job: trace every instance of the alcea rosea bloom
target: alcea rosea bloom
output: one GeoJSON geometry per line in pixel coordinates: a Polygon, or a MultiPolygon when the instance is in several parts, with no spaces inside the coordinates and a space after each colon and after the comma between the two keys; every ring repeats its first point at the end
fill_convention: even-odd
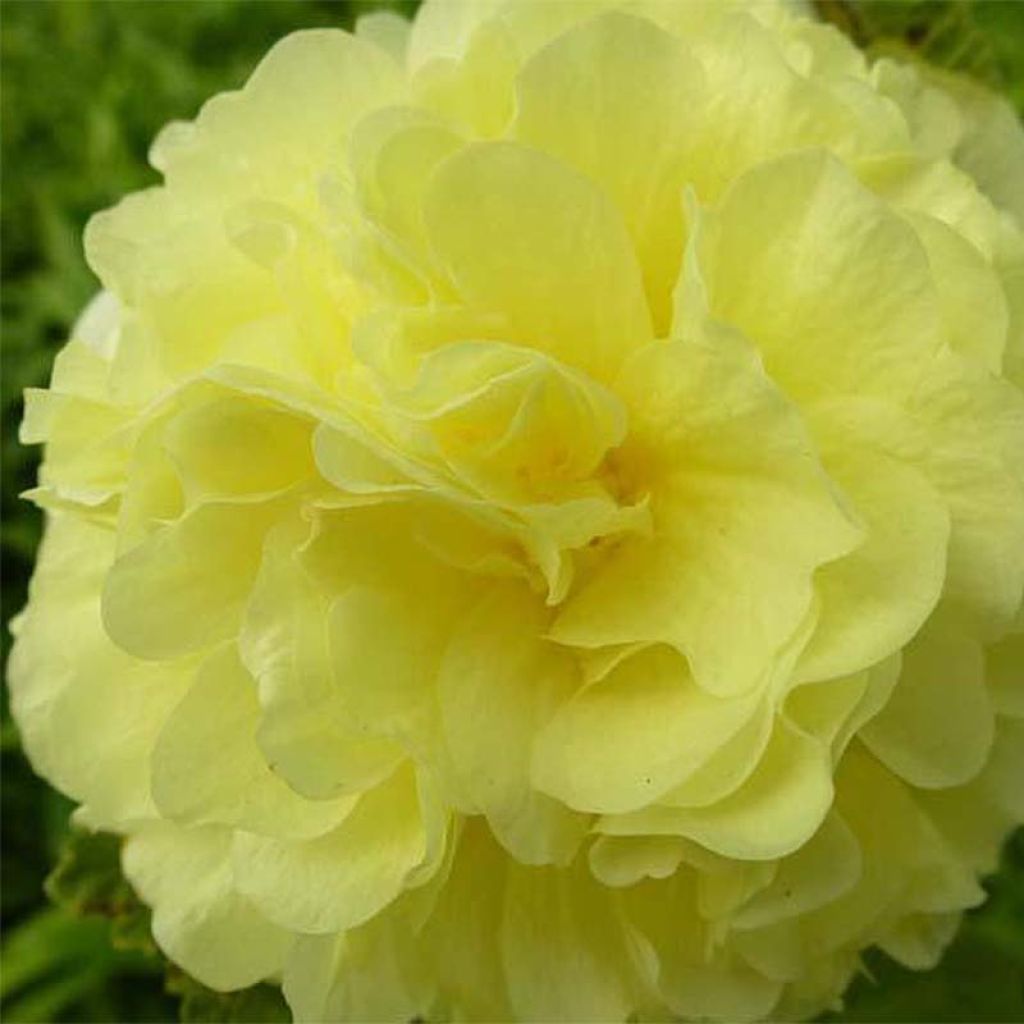
{"type": "Polygon", "coordinates": [[[154,911],[154,937],[173,960],[216,989],[279,979],[298,1020],[749,1018],[807,1016],[835,1003],[871,943],[915,968],[934,964],[1024,806],[1024,141],[1014,117],[992,97],[888,61],[871,66],[839,34],[781,6],[644,2],[428,2],[411,25],[375,14],[356,32],[299,32],[278,44],[241,92],[213,98],[193,123],[168,126],[151,154],[166,181],[92,220],[86,253],[105,287],[56,361],[51,389],[28,395],[24,440],[47,443],[36,499],[49,524],[11,667],[15,711],[36,767],[80,803],[80,821],[125,835],[124,870],[154,911]]]}

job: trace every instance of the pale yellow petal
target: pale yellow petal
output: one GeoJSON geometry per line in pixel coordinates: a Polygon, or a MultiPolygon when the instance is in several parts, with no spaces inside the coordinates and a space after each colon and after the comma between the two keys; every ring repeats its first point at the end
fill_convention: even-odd
{"type": "Polygon", "coordinates": [[[271,769],[257,743],[260,712],[256,681],[244,671],[232,646],[214,653],[202,666],[188,692],[163,727],[153,749],[152,780],[153,798],[162,815],[183,825],[214,824],[233,826],[264,834],[291,837],[315,836],[331,829],[347,815],[356,802],[354,797],[312,802],[294,791],[271,769]],[[204,770],[216,763],[215,773],[204,770]]]}
{"type": "Polygon", "coordinates": [[[425,214],[430,240],[463,300],[477,308],[505,316],[512,340],[528,344],[607,382],[629,352],[650,338],[651,328],[638,265],[620,214],[596,185],[556,160],[528,147],[507,142],[471,145],[439,167],[425,199],[425,214]],[[503,245],[493,246],[493,238],[503,238],[503,245]]]}
{"type": "Polygon", "coordinates": [[[404,63],[411,30],[409,21],[396,12],[383,10],[370,12],[362,15],[357,19],[355,33],[358,38],[363,39],[379,47],[395,59],[400,65],[404,63]]]}
{"type": "Polygon", "coordinates": [[[626,659],[603,679],[581,691],[562,707],[538,736],[533,762],[534,785],[580,811],[615,814],[650,804],[701,768],[755,713],[757,697],[725,698],[710,695],[695,684],[682,657],[666,647],[655,647],[626,659]]]}
{"type": "Polygon", "coordinates": [[[843,164],[823,151],[804,151],[756,167],[735,182],[712,214],[694,258],[699,259],[708,291],[711,314],[743,329],[756,345],[772,378],[789,394],[805,401],[842,394],[907,394],[939,348],[941,335],[934,290],[926,255],[912,228],[860,185],[843,164]]]}
{"type": "Polygon", "coordinates": [[[789,854],[805,843],[819,827],[831,805],[833,793],[830,755],[824,744],[780,720],[761,761],[743,784],[727,797],[705,807],[654,806],[625,814],[608,816],[601,820],[600,830],[614,835],[651,833],[686,837],[720,855],[747,860],[768,860],[789,854]]]}
{"type": "Polygon", "coordinates": [[[102,580],[113,558],[114,538],[112,532],[72,516],[57,513],[50,516],[30,591],[30,605],[11,625],[16,641],[7,667],[12,707],[26,751],[38,771],[58,788],[87,805],[90,819],[96,827],[118,828],[156,815],[150,792],[150,754],[160,730],[187,688],[195,666],[188,661],[155,666],[131,657],[112,644],[101,625],[99,593],[102,580]]]}
{"type": "Polygon", "coordinates": [[[531,787],[530,766],[535,737],[578,684],[570,656],[543,638],[546,615],[536,596],[524,590],[497,590],[482,599],[461,621],[444,654],[438,684],[444,730],[457,781],[469,802],[469,810],[486,814],[493,832],[516,859],[524,863],[568,863],[589,824],[587,818],[573,813],[531,787]]]}
{"type": "Polygon", "coordinates": [[[267,530],[284,509],[288,498],[246,503],[212,502],[198,505],[175,523],[155,532],[150,538],[118,558],[103,584],[103,622],[112,639],[124,650],[141,658],[162,659],[190,653],[231,637],[236,632],[249,590],[259,569],[261,548],[267,530]]]}
{"type": "Polygon", "coordinates": [[[461,829],[458,849],[435,911],[424,924],[421,934],[422,948],[428,952],[428,962],[437,982],[450,1016],[471,1020],[476,1019],[510,1020],[515,1016],[509,1001],[501,950],[501,926],[508,869],[512,861],[491,835],[482,818],[468,818],[461,829]]]}
{"type": "Polygon", "coordinates": [[[633,1008],[637,950],[632,950],[612,897],[587,876],[585,865],[562,871],[549,869],[534,870],[510,863],[504,897],[504,914],[501,926],[502,959],[514,1016],[526,1020],[578,1020],[599,1021],[622,1020],[633,1008]]]}
{"type": "Polygon", "coordinates": [[[1000,722],[992,748],[991,757],[987,770],[981,780],[984,788],[998,806],[1011,815],[1014,822],[1019,823],[1024,816],[1024,788],[1019,784],[1024,770],[1024,727],[1020,720],[1005,720],[1000,722]]]}
{"type": "Polygon", "coordinates": [[[925,248],[932,274],[937,286],[937,294],[948,340],[956,351],[977,361],[993,372],[998,373],[1002,365],[1009,324],[1009,315],[1007,302],[998,273],[970,241],[936,218],[916,213],[910,219],[925,248]]]}
{"type": "Polygon", "coordinates": [[[653,488],[654,537],[649,540],[627,540],[609,555],[584,588],[566,604],[551,633],[559,641],[585,647],[641,641],[670,643],[686,654],[699,685],[718,694],[743,692],[772,674],[786,646],[812,612],[814,569],[856,547],[862,534],[819,464],[797,413],[770,382],[742,342],[726,331],[715,331],[707,340],[655,343],[632,358],[619,385],[631,413],[632,438],[617,456],[626,487],[653,488]]]}
{"type": "Polygon", "coordinates": [[[428,844],[414,770],[404,765],[387,781],[363,795],[340,825],[323,836],[306,841],[288,841],[282,838],[237,831],[232,842],[232,859],[235,884],[260,912],[284,928],[309,934],[319,934],[343,930],[363,923],[395,899],[426,854],[428,844]]]}
{"type": "Polygon", "coordinates": [[[693,130],[691,112],[704,102],[701,67],[681,42],[649,21],[626,12],[614,11],[580,24],[535,54],[524,66],[516,82],[517,107],[512,132],[518,139],[551,153],[601,184],[622,212],[641,263],[648,300],[657,332],[665,333],[670,317],[671,290],[682,254],[684,220],[681,200],[684,180],[683,154],[693,130]]]}
{"type": "Polygon", "coordinates": [[[263,405],[232,397],[187,407],[170,421],[163,431],[162,442],[181,476],[186,498],[190,501],[279,492],[309,477],[314,473],[312,450],[312,425],[309,421],[263,405]]]}
{"type": "Polygon", "coordinates": [[[622,837],[601,835],[597,837],[588,851],[588,861],[594,877],[602,884],[615,887],[630,886],[646,878],[667,878],[677,870],[684,856],[685,840],[671,836],[638,836],[622,837]]]}
{"type": "Polygon", "coordinates": [[[747,902],[733,919],[733,925],[740,929],[756,929],[770,923],[797,917],[831,901],[851,888],[860,876],[862,854],[854,834],[839,815],[832,811],[809,841],[790,856],[782,860],[771,884],[747,902]]]}
{"type": "Polygon", "coordinates": [[[955,624],[938,620],[907,647],[899,680],[884,708],[861,731],[861,738],[878,758],[903,779],[923,788],[939,788],[966,783],[982,769],[992,743],[994,725],[991,704],[985,689],[983,652],[975,640],[958,632],[955,624]]]}
{"type": "Polygon", "coordinates": [[[918,630],[939,600],[945,580],[949,517],[943,500],[921,472],[878,451],[864,450],[833,433],[829,435],[823,458],[830,474],[843,489],[867,527],[865,541],[856,551],[822,568],[816,574],[815,589],[821,601],[821,612],[813,637],[797,663],[797,680],[827,679],[864,669],[901,648],[918,630]]]}
{"type": "Polygon", "coordinates": [[[427,0],[417,12],[411,33],[409,61],[413,69],[431,60],[456,58],[462,55],[472,33],[484,20],[492,16],[500,7],[504,0],[427,0]]]}
{"type": "Polygon", "coordinates": [[[293,946],[285,965],[283,990],[295,1021],[353,1020],[382,1023],[409,1020],[425,1015],[433,1004],[436,988],[429,976],[427,965],[416,947],[416,938],[408,918],[392,908],[361,927],[334,935],[299,936],[293,946]]]}
{"type": "Polygon", "coordinates": [[[153,825],[132,835],[126,842],[122,859],[125,875],[142,898],[154,908],[152,925],[154,938],[167,956],[203,984],[220,991],[243,988],[278,975],[293,936],[272,923],[235,889],[231,869],[231,831],[217,828],[183,829],[169,825],[153,825]]]}
{"type": "Polygon", "coordinates": [[[400,748],[388,740],[360,733],[346,715],[344,703],[333,681],[327,631],[330,595],[320,590],[302,563],[300,545],[306,538],[304,529],[284,524],[268,536],[260,571],[251,593],[239,639],[239,656],[257,684],[261,712],[255,738],[266,760],[295,791],[316,801],[359,792],[390,775],[403,755],[400,748]]]}
{"type": "Polygon", "coordinates": [[[171,185],[189,185],[207,195],[217,183],[227,196],[241,187],[301,200],[314,200],[317,175],[328,156],[362,113],[402,97],[403,87],[398,67],[390,55],[370,43],[337,29],[314,29],[292,33],[273,46],[241,92],[221,94],[205,105],[190,133],[168,138],[156,157],[171,185]],[[245,180],[245,164],[265,168],[265,179],[245,180]],[[325,126],[322,111],[335,110],[335,119],[325,126]]]}
{"type": "Polygon", "coordinates": [[[648,880],[624,892],[623,905],[630,922],[651,945],[657,970],[657,991],[668,1012],[661,1008],[660,1015],[673,1018],[742,1021],[770,1019],[782,987],[779,983],[750,968],[732,949],[715,948],[708,930],[698,911],[697,874],[683,871],[662,882],[648,880]]]}

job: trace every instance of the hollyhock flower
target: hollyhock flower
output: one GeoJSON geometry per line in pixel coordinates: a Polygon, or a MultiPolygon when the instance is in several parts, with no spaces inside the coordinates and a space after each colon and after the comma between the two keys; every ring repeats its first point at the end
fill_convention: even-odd
{"type": "Polygon", "coordinates": [[[241,91],[212,98],[193,123],[170,124],[151,152],[165,182],[93,218],[86,255],[105,286],[57,359],[50,389],[28,393],[23,439],[47,445],[34,500],[47,511],[47,531],[11,665],[14,710],[36,769],[80,803],[80,822],[124,835],[124,871],[153,911],[154,938],[174,962],[218,990],[279,980],[297,1020],[771,1018],[809,1016],[835,1004],[871,944],[914,968],[934,965],[1011,827],[1024,820],[1024,208],[1024,143],[1017,121],[987,93],[890,61],[872,65],[836,32],[785,6],[646,2],[427,2],[412,25],[375,13],[356,32],[302,31],[279,42],[241,91]]]}

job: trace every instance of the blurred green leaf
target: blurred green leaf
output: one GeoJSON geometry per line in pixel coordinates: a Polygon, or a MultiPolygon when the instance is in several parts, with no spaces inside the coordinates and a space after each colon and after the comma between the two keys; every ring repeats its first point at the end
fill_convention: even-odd
{"type": "Polygon", "coordinates": [[[1009,96],[1019,113],[1024,114],[1024,6],[1017,0],[816,0],[815,6],[823,17],[837,26],[871,54],[926,61],[939,67],[967,75],[1009,96]]]}
{"type": "Polygon", "coordinates": [[[79,915],[100,915],[110,921],[110,938],[115,947],[122,949],[134,949],[154,955],[157,951],[151,935],[149,910],[138,898],[122,873],[120,862],[121,839],[108,833],[93,833],[74,831],[68,837],[56,866],[46,880],[45,891],[54,902],[79,915]]]}
{"type": "Polygon", "coordinates": [[[6,1022],[22,1022],[72,1020],[65,1012],[70,1006],[109,984],[113,975],[153,973],[152,964],[138,954],[116,950],[110,942],[108,924],[100,918],[74,916],[63,907],[55,906],[39,911],[5,936],[0,952],[4,966],[0,982],[0,1013],[6,1022]]]}
{"type": "Polygon", "coordinates": [[[266,1024],[289,1024],[291,1016],[280,989],[264,983],[238,992],[222,993],[209,989],[182,972],[171,968],[168,972],[167,990],[180,996],[179,1019],[185,1024],[266,1024]]]}

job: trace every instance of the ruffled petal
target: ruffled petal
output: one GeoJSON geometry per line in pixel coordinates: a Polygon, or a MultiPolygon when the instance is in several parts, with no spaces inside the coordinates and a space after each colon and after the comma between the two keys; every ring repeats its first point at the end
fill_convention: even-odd
{"type": "Polygon", "coordinates": [[[642,641],[671,643],[686,654],[699,685],[718,694],[740,693],[770,676],[782,651],[812,610],[814,569],[852,550],[861,539],[860,530],[816,460],[795,410],[767,379],[744,344],[727,331],[709,329],[707,340],[652,344],[629,363],[620,386],[631,413],[632,438],[617,460],[627,489],[652,489],[656,497],[653,540],[628,540],[611,553],[580,592],[568,602],[551,630],[558,641],[586,647],[642,641]]]}
{"type": "Polygon", "coordinates": [[[588,852],[589,866],[595,878],[605,885],[616,887],[632,886],[646,878],[664,879],[672,876],[684,858],[686,840],[671,836],[597,836],[588,852]]]}
{"type": "Polygon", "coordinates": [[[832,802],[831,760],[826,746],[782,720],[778,723],[761,762],[745,782],[730,795],[709,806],[688,808],[660,806],[602,818],[599,829],[612,835],[663,834],[687,837],[716,853],[744,860],[767,860],[791,853],[807,841],[820,826],[832,802]]]}
{"type": "Polygon", "coordinates": [[[234,396],[189,405],[170,421],[162,433],[162,443],[180,475],[186,501],[190,503],[234,497],[278,493],[310,477],[314,471],[312,448],[312,424],[306,419],[234,396]],[[256,450],[261,454],[258,460],[251,457],[256,450]]]}
{"type": "Polygon", "coordinates": [[[502,955],[510,1002],[516,1018],[527,1020],[558,1020],[579,1019],[597,1021],[623,1020],[635,1004],[637,949],[631,947],[611,896],[587,877],[584,866],[574,870],[530,869],[513,863],[509,865],[501,927],[502,955]]]}
{"type": "Polygon", "coordinates": [[[625,12],[613,11],[572,28],[537,53],[523,66],[516,83],[517,108],[513,136],[554,155],[601,184],[622,212],[641,263],[649,306],[658,334],[665,333],[670,317],[671,290],[682,254],[684,223],[682,204],[684,152],[693,130],[691,112],[700,107],[703,83],[701,67],[680,41],[647,20],[625,12]]]}
{"type": "Polygon", "coordinates": [[[512,339],[539,349],[602,380],[609,381],[626,354],[650,338],[652,330],[637,262],[623,220],[610,201],[593,183],[552,158],[524,146],[503,142],[473,144],[441,165],[426,195],[424,210],[430,241],[463,300],[479,309],[504,315],[512,339]],[[502,246],[491,245],[493,238],[503,238],[502,246]]]}
{"type": "Polygon", "coordinates": [[[239,640],[240,658],[257,685],[260,711],[255,737],[264,758],[290,787],[314,801],[362,791],[391,774],[404,754],[391,740],[360,733],[346,714],[345,704],[333,680],[327,630],[329,594],[323,593],[302,563],[300,546],[306,531],[285,525],[272,531],[266,543],[261,568],[249,600],[239,640]]]}
{"type": "Polygon", "coordinates": [[[159,660],[192,653],[229,638],[237,632],[245,603],[259,568],[261,548],[267,531],[285,509],[288,498],[249,503],[211,502],[198,505],[173,525],[157,530],[151,537],[118,558],[104,581],[102,604],[104,625],[112,639],[124,650],[140,658],[159,660]]]}
{"type": "Polygon", "coordinates": [[[203,665],[184,699],[178,704],[161,731],[153,751],[152,784],[153,799],[162,816],[186,825],[213,823],[233,826],[264,834],[291,837],[315,836],[331,829],[348,814],[355,802],[353,797],[313,802],[299,795],[272,771],[256,741],[261,712],[255,682],[240,664],[235,648],[228,647],[212,655],[203,665]],[[203,773],[201,766],[215,762],[216,773],[203,773]]]}
{"type": "Polygon", "coordinates": [[[823,456],[830,475],[841,486],[867,527],[864,543],[854,552],[820,569],[815,577],[815,588],[822,605],[816,629],[796,668],[796,680],[826,679],[864,669],[901,648],[919,629],[940,598],[945,579],[949,516],[944,502],[922,473],[877,451],[862,450],[834,435],[823,456]]]}
{"type": "Polygon", "coordinates": [[[521,863],[568,863],[588,826],[588,818],[573,813],[531,787],[530,767],[534,736],[578,684],[571,657],[542,638],[546,615],[533,594],[511,589],[492,593],[478,603],[461,622],[444,654],[438,684],[445,735],[457,783],[466,796],[469,811],[485,813],[497,838],[521,863]]]}
{"type": "Polygon", "coordinates": [[[39,554],[28,609],[11,623],[17,641],[7,667],[12,705],[24,744],[38,770],[51,782],[87,805],[89,819],[95,827],[118,828],[156,815],[150,793],[150,755],[157,736],[188,687],[195,668],[191,661],[174,661],[155,666],[127,655],[109,640],[101,623],[99,595],[101,582],[113,559],[114,537],[112,532],[71,515],[51,514],[39,554]]]}
{"type": "MultiPolygon", "coordinates": [[[[736,180],[703,226],[699,242],[688,259],[698,260],[706,286],[711,315],[742,328],[757,346],[769,374],[786,393],[805,402],[840,395],[905,395],[911,391],[938,351],[942,340],[933,286],[925,252],[910,226],[861,186],[843,164],[823,151],[804,151],[760,165],[736,180]]],[[[691,316],[683,306],[677,315],[691,316]]]]}
{"type": "Polygon", "coordinates": [[[407,766],[399,769],[390,779],[363,795],[338,827],[316,839],[290,842],[282,838],[236,832],[232,844],[233,873],[238,889],[271,920],[285,928],[315,934],[344,930],[361,924],[396,898],[427,854],[428,838],[414,771],[407,766]]]}
{"type": "Polygon", "coordinates": [[[653,802],[698,770],[741,729],[756,711],[757,697],[721,698],[707,693],[694,683],[683,659],[671,649],[650,648],[625,660],[602,680],[586,688],[565,704],[539,733],[533,760],[534,785],[582,812],[615,813],[630,811],[653,802]]]}
{"type": "Polygon", "coordinates": [[[862,728],[860,738],[885,765],[912,784],[928,790],[966,783],[982,769],[993,740],[993,711],[985,688],[983,651],[971,638],[958,633],[954,624],[932,625],[907,647],[900,678],[883,710],[862,728]]]}
{"type": "Polygon", "coordinates": [[[231,831],[217,828],[182,829],[169,825],[153,825],[133,834],[126,842],[123,858],[124,873],[143,899],[153,907],[153,936],[167,955],[202,983],[219,991],[242,988],[278,975],[293,936],[267,919],[235,889],[231,868],[231,831]]]}
{"type": "Polygon", "coordinates": [[[854,834],[839,815],[832,811],[812,838],[801,848],[781,862],[771,884],[747,901],[733,920],[734,927],[741,929],[756,929],[779,921],[793,919],[830,902],[851,888],[860,876],[862,868],[862,854],[854,834]]]}

